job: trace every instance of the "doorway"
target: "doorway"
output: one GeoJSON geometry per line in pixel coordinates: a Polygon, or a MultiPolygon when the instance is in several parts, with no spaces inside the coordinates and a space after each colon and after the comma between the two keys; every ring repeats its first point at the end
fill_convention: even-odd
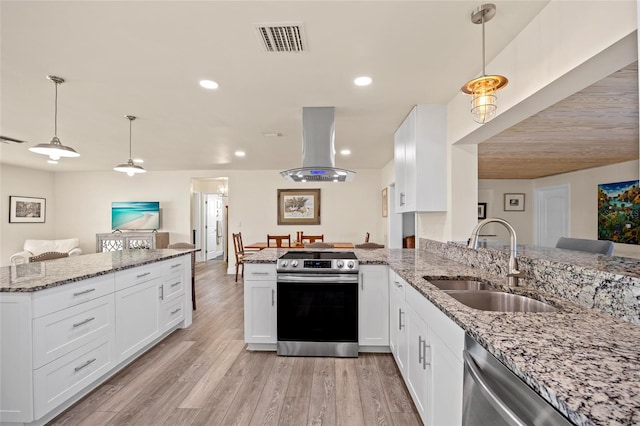
{"type": "Polygon", "coordinates": [[[548,247],[554,247],[560,237],[569,237],[570,199],[570,189],[569,185],[560,185],[551,187],[539,188],[534,189],[534,244],[539,246],[548,247]]]}
{"type": "Polygon", "coordinates": [[[203,245],[206,261],[213,260],[223,260],[226,258],[225,245],[226,238],[225,231],[226,228],[225,223],[225,206],[224,197],[219,193],[206,193],[202,195],[204,199],[203,206],[203,218],[204,240],[203,245]]]}

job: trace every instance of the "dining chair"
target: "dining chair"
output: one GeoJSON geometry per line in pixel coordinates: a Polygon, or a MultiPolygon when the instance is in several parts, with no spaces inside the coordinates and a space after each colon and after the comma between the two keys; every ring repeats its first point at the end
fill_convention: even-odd
{"type": "Polygon", "coordinates": [[[242,237],[240,232],[238,233],[232,233],[234,246],[235,258],[236,259],[235,266],[235,282],[239,281],[238,280],[238,275],[240,267],[242,268],[241,276],[244,277],[244,260],[245,256],[244,247],[242,241],[242,237]]]}
{"type": "Polygon", "coordinates": [[[384,245],[375,243],[373,242],[364,242],[366,243],[359,244],[355,244],[355,248],[358,249],[373,249],[384,248],[384,245]]]}
{"type": "Polygon", "coordinates": [[[291,247],[291,239],[289,234],[285,235],[271,235],[267,234],[267,247],[275,247],[279,248],[284,247],[291,247]],[[272,241],[273,241],[275,245],[272,245],[272,241]],[[282,244],[286,242],[286,246],[282,244]]]}
{"type": "MultiPolygon", "coordinates": [[[[195,251],[191,251],[191,277],[192,299],[192,309],[196,311],[196,300],[195,277],[195,251]]],[[[170,249],[182,250],[183,249],[195,249],[196,247],[195,245],[190,243],[184,242],[180,242],[176,243],[168,244],[167,248],[170,249]]]]}
{"type": "Polygon", "coordinates": [[[334,248],[334,245],[330,243],[320,242],[322,241],[316,241],[318,242],[305,243],[304,246],[306,248],[334,248]]]}
{"type": "Polygon", "coordinates": [[[612,241],[596,240],[561,237],[560,237],[556,244],[556,248],[566,249],[606,255],[607,256],[613,256],[614,245],[612,241]]]}
{"type": "Polygon", "coordinates": [[[370,238],[370,234],[371,233],[367,232],[365,238],[365,243],[368,243],[370,238]]]}
{"type": "Polygon", "coordinates": [[[51,260],[69,257],[69,253],[59,252],[46,252],[30,257],[29,258],[29,262],[35,262],[51,260]]]}
{"type": "Polygon", "coordinates": [[[306,243],[323,242],[324,242],[324,234],[318,235],[304,235],[304,233],[301,233],[301,237],[299,241],[304,244],[306,243]]]}

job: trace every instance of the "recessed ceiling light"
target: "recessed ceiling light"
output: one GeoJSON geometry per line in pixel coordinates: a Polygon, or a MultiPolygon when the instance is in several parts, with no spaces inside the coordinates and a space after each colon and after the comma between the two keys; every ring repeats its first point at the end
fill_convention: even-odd
{"type": "Polygon", "coordinates": [[[235,156],[239,157],[243,157],[247,154],[243,151],[235,151],[235,156]]]}
{"type": "Polygon", "coordinates": [[[136,163],[140,164],[144,163],[144,160],[142,159],[137,158],[139,159],[133,159],[133,162],[136,163]]]}
{"type": "Polygon", "coordinates": [[[355,79],[354,82],[357,86],[366,86],[371,84],[373,79],[367,76],[360,76],[355,79]]]}
{"type": "Polygon", "coordinates": [[[219,86],[217,82],[210,80],[202,80],[198,83],[204,88],[209,89],[217,89],[219,86]]]}
{"type": "Polygon", "coordinates": [[[58,161],[57,160],[53,160],[49,159],[48,161],[47,159],[47,163],[52,164],[58,164],[58,161]]]}
{"type": "Polygon", "coordinates": [[[348,149],[343,149],[340,151],[341,155],[347,156],[351,154],[351,151],[348,149]]]}

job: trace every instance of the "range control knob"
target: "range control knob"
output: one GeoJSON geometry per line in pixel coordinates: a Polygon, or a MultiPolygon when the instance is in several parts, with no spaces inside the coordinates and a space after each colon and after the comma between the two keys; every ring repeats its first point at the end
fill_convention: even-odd
{"type": "Polygon", "coordinates": [[[349,261],[347,264],[347,266],[349,269],[353,269],[355,265],[355,264],[353,261],[349,261]]]}
{"type": "Polygon", "coordinates": [[[286,260],[282,260],[281,263],[281,267],[287,267],[288,263],[286,260]]]}
{"type": "Polygon", "coordinates": [[[342,260],[338,260],[336,263],[337,268],[341,268],[340,269],[344,267],[344,262],[342,260]]]}
{"type": "Polygon", "coordinates": [[[298,265],[298,261],[296,260],[292,260],[291,265],[293,267],[297,267],[298,265]]]}

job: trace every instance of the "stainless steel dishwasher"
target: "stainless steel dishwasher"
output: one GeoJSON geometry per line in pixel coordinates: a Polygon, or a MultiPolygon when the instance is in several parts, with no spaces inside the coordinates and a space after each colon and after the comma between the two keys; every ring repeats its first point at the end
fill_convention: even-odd
{"type": "Polygon", "coordinates": [[[464,365],[463,412],[462,424],[469,426],[529,425],[542,426],[572,425],[568,420],[472,338],[467,334],[465,338],[464,365]]]}

